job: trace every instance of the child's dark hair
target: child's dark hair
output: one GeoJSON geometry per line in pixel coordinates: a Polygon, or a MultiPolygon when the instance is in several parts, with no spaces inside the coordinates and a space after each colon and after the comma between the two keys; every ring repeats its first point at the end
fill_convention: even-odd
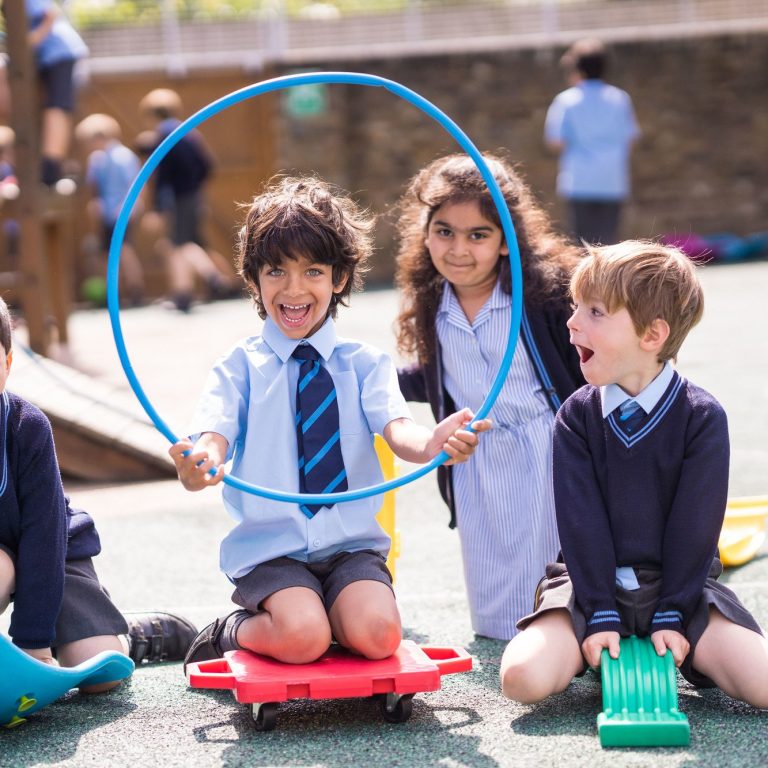
{"type": "MultiPolygon", "coordinates": [[[[501,228],[500,216],[483,178],[471,157],[463,154],[453,154],[434,161],[419,172],[411,181],[397,208],[400,240],[396,271],[396,282],[402,293],[402,307],[396,322],[398,349],[407,356],[415,353],[420,362],[428,360],[433,352],[433,327],[445,280],[434,266],[425,244],[426,234],[433,215],[443,204],[476,201],[483,216],[501,228]]],[[[525,299],[541,301],[561,297],[567,288],[571,272],[582,252],[553,230],[548,216],[536,202],[526,184],[506,159],[499,155],[483,154],[484,159],[500,188],[511,213],[521,257],[525,299]]],[[[499,278],[504,291],[511,294],[511,273],[509,260],[503,256],[499,261],[499,278]]]]}
{"type": "Polygon", "coordinates": [[[372,248],[371,234],[373,227],[373,218],[356,204],[346,193],[315,177],[284,177],[270,182],[262,193],[256,196],[248,207],[244,224],[240,230],[236,261],[238,270],[252,294],[261,318],[267,317],[259,292],[259,275],[264,266],[277,267],[285,259],[296,259],[303,256],[314,262],[332,266],[332,283],[337,286],[347,277],[344,288],[331,296],[330,317],[336,317],[338,304],[344,304],[351,291],[362,288],[362,275],[367,271],[372,248]]]}
{"type": "Polygon", "coordinates": [[[0,342],[1,343],[6,355],[12,350],[12,325],[10,313],[6,302],[0,297],[0,342]]]}
{"type": "Polygon", "coordinates": [[[606,66],[606,51],[602,42],[596,39],[583,39],[574,43],[561,58],[561,66],[568,72],[577,71],[586,79],[602,79],[606,66]]]}

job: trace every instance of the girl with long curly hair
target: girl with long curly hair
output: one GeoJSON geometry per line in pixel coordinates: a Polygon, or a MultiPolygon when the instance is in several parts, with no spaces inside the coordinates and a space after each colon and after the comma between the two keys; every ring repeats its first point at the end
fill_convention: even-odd
{"type": "MultiPolygon", "coordinates": [[[[524,308],[520,338],[508,376],[489,415],[495,427],[483,437],[473,462],[438,469],[438,487],[451,512],[451,527],[458,527],[473,629],[478,635],[507,640],[516,634],[515,622],[530,611],[540,570],[559,553],[551,477],[553,418],[562,401],[584,383],[576,352],[570,344],[566,322],[571,312],[567,289],[570,273],[580,258],[580,250],[554,232],[548,217],[509,162],[501,156],[483,155],[505,198],[514,223],[522,262],[524,308]]],[[[406,400],[429,403],[438,422],[458,407],[479,408],[495,379],[506,347],[511,319],[511,270],[499,213],[480,173],[470,156],[455,154],[435,160],[414,176],[398,206],[399,249],[395,279],[401,292],[401,308],[396,325],[399,351],[417,362],[397,372],[406,400]]]]}

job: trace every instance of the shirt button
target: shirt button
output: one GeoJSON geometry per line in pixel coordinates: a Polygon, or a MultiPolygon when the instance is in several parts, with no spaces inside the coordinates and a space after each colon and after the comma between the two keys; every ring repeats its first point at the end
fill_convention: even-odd
{"type": "Polygon", "coordinates": [[[319,547],[321,543],[322,542],[318,539],[316,539],[312,541],[314,547],[319,547]]]}

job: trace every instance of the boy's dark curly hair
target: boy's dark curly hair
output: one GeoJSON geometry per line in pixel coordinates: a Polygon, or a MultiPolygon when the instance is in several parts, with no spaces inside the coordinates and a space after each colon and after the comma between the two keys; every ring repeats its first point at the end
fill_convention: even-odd
{"type": "Polygon", "coordinates": [[[264,267],[277,268],[285,258],[295,260],[303,256],[314,262],[332,266],[332,282],[337,285],[347,278],[344,288],[332,296],[329,312],[335,319],[338,304],[344,304],[351,291],[362,288],[362,275],[367,271],[372,248],[373,218],[356,204],[346,193],[315,177],[278,177],[269,182],[262,193],[258,194],[247,208],[246,220],[240,230],[236,264],[254,299],[260,318],[265,319],[266,313],[259,291],[259,274],[264,267]]]}
{"type": "MultiPolygon", "coordinates": [[[[415,355],[421,363],[428,361],[434,352],[434,324],[445,281],[433,264],[425,244],[429,224],[435,212],[445,203],[477,202],[484,217],[501,228],[500,217],[484,180],[474,162],[467,154],[453,154],[435,160],[415,175],[397,206],[397,225],[400,238],[395,278],[401,293],[401,310],[396,321],[398,348],[405,355],[415,355]]],[[[513,220],[520,252],[526,301],[560,300],[566,295],[570,274],[583,252],[553,230],[548,216],[536,202],[530,190],[508,160],[500,155],[484,154],[484,158],[501,190],[513,220]]],[[[499,261],[499,276],[503,290],[511,294],[511,272],[508,258],[502,256],[499,261]]]]}

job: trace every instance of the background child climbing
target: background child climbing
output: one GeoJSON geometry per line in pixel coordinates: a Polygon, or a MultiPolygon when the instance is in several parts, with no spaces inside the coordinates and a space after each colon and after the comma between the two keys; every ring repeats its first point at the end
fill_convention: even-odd
{"type": "MultiPolygon", "coordinates": [[[[262,333],[244,340],[222,358],[212,371],[193,423],[194,442],[184,439],[170,449],[182,482],[188,490],[198,490],[222,480],[224,462],[232,459],[232,473],[250,483],[290,492],[334,492],[377,484],[382,478],[373,443],[374,433],[382,434],[397,456],[424,464],[444,449],[456,463],[466,460],[477,446],[478,436],[464,429],[473,416],[467,408],[451,415],[433,430],[415,424],[399,391],[393,362],[381,352],[363,343],[337,338],[333,319],[364,271],[370,251],[370,220],[349,198],[316,179],[288,179],[275,183],[254,199],[240,233],[238,267],[265,322],[262,333]]],[[[391,542],[375,519],[382,497],[329,505],[287,504],[224,488],[225,507],[237,523],[221,545],[221,567],[236,587],[231,599],[243,608],[205,627],[193,644],[185,662],[199,661],[240,646],[293,664],[313,661],[326,651],[332,639],[367,658],[383,658],[395,652],[401,640],[400,620],[385,559],[391,542]]],[[[474,423],[477,432],[489,428],[486,420],[474,423]]]]}
{"type": "Polygon", "coordinates": [[[535,702],[564,689],[586,663],[597,667],[603,647],[617,659],[620,635],[649,635],[660,656],[669,649],[683,675],[694,685],[721,688],[726,694],[762,708],[768,707],[768,643],[756,622],[732,591],[716,581],[723,569],[716,553],[728,492],[729,444],[726,414],[713,396],[681,377],[670,365],[689,331],[701,319],[704,297],[693,265],[678,249],[633,241],[592,250],[573,275],[571,287],[575,308],[568,324],[588,384],[567,400],[558,413],[554,436],[554,482],[558,524],[564,561],[548,565],[535,612],[519,623],[524,630],[508,644],[501,664],[503,693],[517,701],[535,702]]]}
{"type": "MultiPolygon", "coordinates": [[[[522,260],[524,303],[522,331],[509,374],[489,415],[495,425],[479,445],[477,458],[467,465],[438,469],[439,488],[451,511],[451,526],[458,526],[473,629],[480,635],[507,640],[516,633],[516,622],[530,610],[540,569],[559,552],[550,475],[552,430],[556,408],[583,382],[576,353],[568,342],[566,323],[569,310],[567,286],[571,268],[577,263],[579,251],[553,232],[549,221],[518,174],[504,158],[486,155],[485,159],[501,189],[515,225],[522,260]]],[[[435,160],[412,179],[399,207],[399,245],[396,279],[402,294],[402,308],[397,321],[399,350],[418,359],[414,365],[398,371],[400,386],[407,400],[429,402],[438,422],[456,408],[478,409],[499,369],[511,323],[511,282],[507,248],[497,211],[482,176],[469,156],[452,155],[435,160]]]]}

